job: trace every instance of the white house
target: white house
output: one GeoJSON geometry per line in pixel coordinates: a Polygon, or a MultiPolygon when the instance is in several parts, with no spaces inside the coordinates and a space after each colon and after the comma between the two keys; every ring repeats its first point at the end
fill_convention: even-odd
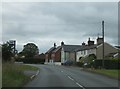
{"type": "Polygon", "coordinates": [[[65,45],[64,42],[61,42],[62,49],[61,50],[61,63],[63,63],[67,60],[76,61],[75,58],[76,60],[75,50],[81,47],[81,45],[65,45]]]}
{"type": "MultiPolygon", "coordinates": [[[[82,44],[81,48],[77,49],[76,52],[76,62],[79,62],[80,60],[80,58],[89,56],[91,54],[95,54],[98,60],[99,59],[103,59],[103,39],[98,37],[97,40],[97,44],[93,44],[95,43],[92,41],[91,42],[89,38],[88,43],[88,45],[85,45],[85,43],[82,44]]],[[[119,48],[113,46],[105,42],[104,43],[104,57],[112,53],[117,54],[113,56],[116,56],[118,53],[119,48]]]]}

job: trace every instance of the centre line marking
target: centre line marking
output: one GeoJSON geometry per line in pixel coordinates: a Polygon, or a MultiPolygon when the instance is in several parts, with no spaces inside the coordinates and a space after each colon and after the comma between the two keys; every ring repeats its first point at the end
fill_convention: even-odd
{"type": "Polygon", "coordinates": [[[67,77],[73,81],[74,79],[69,76],[67,77]]]}
{"type": "Polygon", "coordinates": [[[84,89],[83,86],[76,82],[76,83],[78,86],[83,88],[84,89]]]}

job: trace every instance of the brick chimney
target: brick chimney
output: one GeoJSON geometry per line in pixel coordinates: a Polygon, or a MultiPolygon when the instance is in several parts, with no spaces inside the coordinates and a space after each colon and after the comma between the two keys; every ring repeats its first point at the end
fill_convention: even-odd
{"type": "Polygon", "coordinates": [[[83,41],[82,46],[85,46],[85,43],[83,41]]]}
{"type": "Polygon", "coordinates": [[[64,44],[63,40],[61,43],[61,46],[65,45],[64,44]]]}
{"type": "Polygon", "coordinates": [[[88,44],[88,46],[94,45],[94,41],[91,41],[89,37],[88,44]]]}
{"type": "Polygon", "coordinates": [[[101,45],[99,44],[103,43],[103,38],[98,37],[97,40],[97,45],[101,45]]]}
{"type": "Polygon", "coordinates": [[[54,48],[56,48],[56,43],[54,43],[54,48]]]}

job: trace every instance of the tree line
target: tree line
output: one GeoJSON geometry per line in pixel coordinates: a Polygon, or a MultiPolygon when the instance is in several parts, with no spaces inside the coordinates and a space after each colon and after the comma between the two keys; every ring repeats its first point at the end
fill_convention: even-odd
{"type": "MultiPolygon", "coordinates": [[[[8,41],[2,44],[2,60],[3,62],[10,61],[20,61],[25,62],[23,61],[28,62],[32,60],[33,60],[37,60],[35,59],[44,61],[44,57],[41,59],[35,58],[36,55],[39,55],[39,50],[38,46],[37,46],[33,43],[27,43],[27,44],[23,46],[23,50],[22,51],[18,53],[19,52],[15,49],[13,49],[15,45],[11,45],[9,41],[8,41]]],[[[42,55],[44,55],[43,53],[42,55]]],[[[33,62],[35,61],[31,61],[33,62]]]]}

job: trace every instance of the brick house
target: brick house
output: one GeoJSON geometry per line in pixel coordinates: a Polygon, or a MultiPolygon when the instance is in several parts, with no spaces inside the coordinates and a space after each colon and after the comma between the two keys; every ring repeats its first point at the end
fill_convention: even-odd
{"type": "Polygon", "coordinates": [[[58,46],[53,52],[52,50],[51,59],[53,59],[54,62],[61,62],[61,46],[58,46]]]}
{"type": "Polygon", "coordinates": [[[54,42],[54,47],[51,47],[45,54],[45,63],[52,62],[53,62],[51,55],[52,53],[56,48],[56,44],[54,42]]]}

